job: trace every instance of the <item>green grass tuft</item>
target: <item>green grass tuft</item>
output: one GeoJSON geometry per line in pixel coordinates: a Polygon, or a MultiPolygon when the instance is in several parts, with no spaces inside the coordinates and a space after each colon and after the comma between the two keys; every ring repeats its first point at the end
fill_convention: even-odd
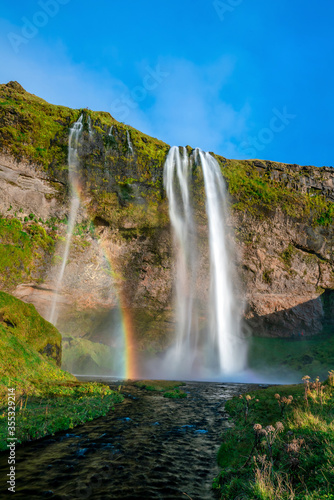
{"type": "Polygon", "coordinates": [[[218,462],[222,470],[214,482],[214,487],[219,490],[222,499],[228,500],[238,498],[257,500],[291,500],[302,500],[331,498],[334,482],[334,428],[333,419],[334,395],[333,372],[325,385],[318,381],[312,382],[306,378],[303,385],[269,387],[264,390],[250,392],[247,396],[232,399],[226,403],[226,409],[233,419],[234,426],[223,433],[223,441],[218,453],[218,462]]]}
{"type": "Polygon", "coordinates": [[[185,383],[177,381],[152,380],[142,380],[140,381],[135,382],[135,386],[151,391],[155,391],[162,392],[172,390],[184,385],[185,385],[185,383]]]}
{"type": "Polygon", "coordinates": [[[165,392],[163,396],[166,398],[175,399],[179,399],[186,398],[187,396],[187,394],[185,392],[178,389],[176,389],[174,390],[165,392]]]}

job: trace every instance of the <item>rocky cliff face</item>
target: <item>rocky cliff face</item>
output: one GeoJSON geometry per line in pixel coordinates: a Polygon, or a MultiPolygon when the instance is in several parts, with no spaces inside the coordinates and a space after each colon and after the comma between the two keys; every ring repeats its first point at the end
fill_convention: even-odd
{"type": "MultiPolygon", "coordinates": [[[[53,106],[26,92],[15,82],[0,86],[0,212],[3,225],[0,229],[0,264],[1,288],[34,305],[44,317],[48,317],[61,261],[68,210],[67,149],[68,128],[83,112],[84,130],[79,149],[81,180],[81,208],[75,231],[60,302],[58,327],[64,335],[84,336],[88,340],[107,342],[108,330],[105,325],[113,321],[113,313],[119,303],[132,317],[139,349],[161,350],[170,343],[174,329],[173,300],[174,261],[167,202],[163,187],[163,165],[169,146],[115,121],[109,114],[53,106]],[[23,235],[29,235],[26,244],[23,235]]],[[[228,184],[231,210],[229,225],[236,246],[235,275],[249,331],[254,335],[283,337],[319,334],[324,328],[333,330],[334,306],[334,168],[303,167],[256,160],[234,161],[216,156],[228,184]]],[[[194,168],[193,173],[202,255],[198,277],[199,309],[209,287],[205,244],[206,222],[204,215],[203,180],[200,171],[194,168]]]]}
{"type": "Polygon", "coordinates": [[[334,267],[333,253],[334,249],[333,218],[334,184],[334,169],[330,167],[317,168],[309,166],[287,165],[256,160],[252,162],[261,179],[272,183],[273,188],[285,190],[279,207],[265,203],[262,211],[253,212],[250,206],[246,212],[238,210],[234,212],[234,225],[241,250],[240,273],[246,288],[246,306],[245,315],[254,334],[264,336],[298,337],[317,334],[324,330],[334,331],[333,285],[334,267]],[[305,208],[310,202],[309,211],[305,208]]]}

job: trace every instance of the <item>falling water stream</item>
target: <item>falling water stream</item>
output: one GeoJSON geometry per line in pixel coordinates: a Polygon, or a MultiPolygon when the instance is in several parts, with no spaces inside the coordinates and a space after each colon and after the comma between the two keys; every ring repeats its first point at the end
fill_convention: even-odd
{"type": "Polygon", "coordinates": [[[65,248],[62,259],[62,263],[57,282],[50,313],[49,320],[52,324],[56,324],[57,320],[57,305],[60,291],[61,291],[63,279],[71,244],[72,236],[80,204],[78,193],[78,143],[83,127],[83,115],[81,115],[77,122],[75,122],[70,130],[68,144],[68,157],[69,181],[71,192],[70,212],[69,216],[65,248]]]}
{"type": "Polygon", "coordinates": [[[129,150],[130,155],[133,156],[134,154],[133,146],[132,143],[129,131],[128,129],[126,132],[127,141],[127,145],[129,150]]]}
{"type": "Polygon", "coordinates": [[[227,246],[226,221],[227,217],[226,196],[226,190],[225,185],[218,162],[209,154],[198,150],[203,171],[206,195],[206,206],[209,229],[209,234],[211,285],[209,302],[211,310],[209,330],[210,340],[210,348],[218,352],[219,367],[220,373],[233,373],[241,371],[244,367],[245,359],[245,347],[241,339],[239,316],[235,302],[235,298],[232,287],[232,280],[230,269],[232,257],[229,253],[227,246]]]}
{"type": "Polygon", "coordinates": [[[198,325],[196,313],[193,307],[193,288],[195,284],[197,267],[196,242],[196,234],[189,187],[190,165],[186,149],[182,149],[182,155],[177,147],[172,147],[167,158],[164,171],[164,182],[169,202],[169,211],[171,223],[174,230],[175,242],[177,249],[177,269],[176,306],[178,322],[178,327],[175,345],[167,354],[167,364],[169,368],[173,367],[174,376],[179,372],[181,367],[185,376],[190,374],[197,355],[196,347],[198,336],[198,325]]]}
{"type": "Polygon", "coordinates": [[[162,367],[162,376],[168,377],[173,376],[194,379],[208,379],[212,377],[240,372],[245,366],[246,348],[241,335],[239,315],[232,286],[231,268],[232,254],[228,247],[226,226],[227,214],[225,185],[218,162],[209,154],[197,149],[189,156],[185,148],[172,147],[166,160],[164,172],[164,181],[169,203],[170,218],[174,234],[177,257],[176,288],[177,330],[174,344],[167,354],[162,367]],[[198,266],[198,245],[194,215],[194,203],[192,193],[192,166],[202,167],[206,200],[206,211],[208,222],[208,234],[210,269],[210,289],[207,306],[208,325],[205,332],[199,331],[195,295],[195,285],[198,266]]]}

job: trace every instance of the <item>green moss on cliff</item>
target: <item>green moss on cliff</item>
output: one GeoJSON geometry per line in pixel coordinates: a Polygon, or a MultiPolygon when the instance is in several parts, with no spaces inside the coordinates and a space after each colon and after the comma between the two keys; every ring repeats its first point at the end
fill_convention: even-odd
{"type": "Polygon", "coordinates": [[[11,82],[7,85],[0,85],[0,139],[3,149],[9,152],[18,160],[25,158],[34,163],[42,165],[46,168],[51,163],[57,163],[60,168],[66,168],[68,126],[77,118],[78,112],[69,108],[52,105],[37,96],[28,93],[16,82],[11,82]]]}
{"type": "Polygon", "coordinates": [[[272,173],[270,169],[261,171],[255,168],[251,161],[245,161],[227,160],[221,157],[216,156],[222,167],[222,172],[227,181],[230,194],[233,196],[234,202],[233,206],[235,210],[247,211],[253,215],[262,217],[266,217],[272,212],[279,208],[288,216],[301,220],[310,221],[314,225],[331,226],[334,222],[334,203],[324,195],[305,192],[290,186],[283,182],[272,177],[272,173]]]}
{"type": "Polygon", "coordinates": [[[31,276],[37,268],[43,264],[46,257],[52,254],[54,247],[54,242],[52,238],[48,236],[44,228],[39,224],[33,221],[23,222],[15,218],[4,218],[0,216],[0,286],[9,289],[31,276]]]}
{"type": "Polygon", "coordinates": [[[293,257],[296,252],[296,250],[294,246],[290,244],[289,245],[281,254],[281,258],[286,266],[289,268],[291,267],[291,262],[293,257]]]}
{"type": "Polygon", "coordinates": [[[61,355],[61,335],[53,325],[42,318],[37,312],[33,305],[27,304],[12,296],[4,292],[0,292],[0,325],[9,333],[19,341],[23,341],[38,352],[43,353],[55,359],[60,365],[61,355]]]}
{"type": "Polygon", "coordinates": [[[279,183],[262,176],[246,162],[228,162],[228,165],[223,169],[223,173],[227,180],[230,193],[238,200],[234,207],[239,210],[248,210],[253,213],[257,213],[264,209],[273,210],[280,205],[286,211],[291,215],[303,216],[303,211],[300,202],[300,197],[297,193],[285,188],[279,183]]]}
{"type": "Polygon", "coordinates": [[[0,350],[1,354],[0,359],[0,399],[6,391],[6,387],[20,387],[26,391],[35,390],[42,381],[61,381],[74,380],[73,376],[63,371],[56,365],[61,363],[61,336],[54,326],[47,322],[38,314],[33,305],[27,304],[4,292],[0,292],[0,350]]]}
{"type": "Polygon", "coordinates": [[[38,97],[25,91],[16,81],[0,85],[0,143],[4,152],[8,152],[18,160],[24,159],[41,166],[56,178],[67,183],[67,178],[61,173],[67,170],[68,138],[69,127],[84,113],[84,137],[88,135],[89,125],[92,130],[91,142],[88,147],[82,148],[81,154],[84,165],[88,170],[85,180],[86,184],[93,186],[100,183],[104,177],[105,182],[110,182],[110,172],[104,172],[106,165],[114,165],[113,175],[118,175],[121,182],[129,177],[129,169],[133,170],[135,164],[136,180],[149,186],[159,194],[161,190],[161,168],[169,146],[161,141],[146,135],[128,126],[118,122],[108,113],[81,109],[74,110],[66,107],[53,105],[38,97]],[[127,130],[130,135],[134,150],[134,156],[130,156],[127,141],[127,130]],[[110,126],[113,126],[113,133],[110,135],[110,126]]]}
{"type": "Polygon", "coordinates": [[[16,328],[14,333],[9,326],[8,328],[0,321],[0,349],[2,354],[0,361],[0,392],[5,390],[5,386],[14,386],[19,385],[26,388],[34,387],[36,381],[49,380],[63,380],[74,379],[71,375],[62,371],[58,368],[53,360],[37,352],[37,350],[27,343],[23,334],[21,338],[15,334],[21,329],[16,328]]]}
{"type": "Polygon", "coordinates": [[[138,204],[134,199],[125,204],[121,204],[116,193],[110,193],[106,191],[95,192],[89,210],[93,219],[99,218],[109,224],[112,228],[120,230],[120,235],[126,240],[129,233],[131,238],[147,234],[151,229],[155,229],[161,227],[165,227],[168,223],[168,206],[164,203],[160,203],[152,196],[148,196],[144,204],[138,204]]]}
{"type": "MultiPolygon", "coordinates": [[[[262,375],[262,377],[268,381],[273,380],[277,380],[277,376],[283,382],[292,382],[296,381],[302,377],[306,370],[309,375],[313,377],[319,376],[326,377],[329,369],[334,365],[334,337],[329,335],[324,335],[314,338],[305,338],[300,331],[296,333],[295,338],[289,340],[277,338],[253,338],[249,341],[248,362],[250,368],[262,375]]],[[[330,334],[330,328],[327,333],[330,334]]]]}
{"type": "Polygon", "coordinates": [[[111,374],[112,370],[116,363],[119,352],[116,352],[115,349],[102,343],[92,342],[86,338],[73,337],[69,335],[63,338],[63,349],[62,368],[76,374],[107,375],[111,374]]]}

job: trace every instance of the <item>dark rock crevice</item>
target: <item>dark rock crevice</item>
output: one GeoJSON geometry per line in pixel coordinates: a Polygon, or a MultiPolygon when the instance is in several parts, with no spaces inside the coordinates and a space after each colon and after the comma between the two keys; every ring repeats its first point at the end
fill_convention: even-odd
{"type": "Polygon", "coordinates": [[[326,290],[323,294],[316,298],[297,305],[297,306],[274,312],[270,314],[260,316],[256,314],[251,318],[246,321],[254,336],[265,337],[295,338],[300,340],[304,338],[325,333],[334,333],[334,290],[326,290]]]}
{"type": "Polygon", "coordinates": [[[294,241],[292,243],[295,248],[307,254],[316,256],[319,260],[329,262],[330,260],[325,258],[324,256],[311,248],[300,244],[294,241]]]}

